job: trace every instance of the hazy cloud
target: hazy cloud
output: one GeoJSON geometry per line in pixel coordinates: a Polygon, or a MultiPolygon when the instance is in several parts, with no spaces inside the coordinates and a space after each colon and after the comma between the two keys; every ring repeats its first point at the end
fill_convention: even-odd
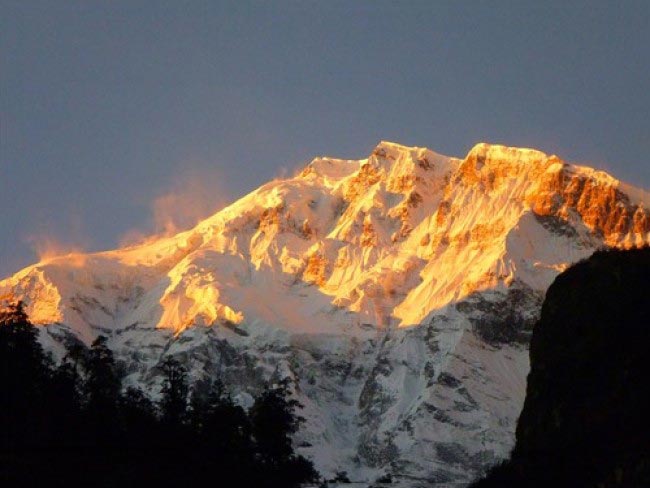
{"type": "Polygon", "coordinates": [[[120,238],[120,245],[125,246],[143,243],[150,239],[163,235],[172,235],[181,231],[191,228],[201,220],[210,216],[225,206],[229,201],[228,193],[225,189],[226,185],[219,172],[213,169],[194,169],[184,171],[175,176],[169,188],[159,193],[150,203],[153,232],[154,236],[141,229],[131,229],[120,238]]]}

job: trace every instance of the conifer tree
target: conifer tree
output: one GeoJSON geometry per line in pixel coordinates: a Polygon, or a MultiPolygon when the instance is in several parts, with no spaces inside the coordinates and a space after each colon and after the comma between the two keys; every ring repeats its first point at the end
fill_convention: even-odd
{"type": "Polygon", "coordinates": [[[72,361],[67,358],[51,372],[50,379],[44,392],[46,399],[48,422],[48,429],[51,433],[50,444],[68,448],[79,447],[84,439],[85,426],[81,423],[82,401],[82,380],[79,372],[72,361]]]}
{"type": "Polygon", "coordinates": [[[161,418],[157,418],[155,404],[141,391],[131,387],[120,395],[121,385],[114,358],[105,338],[99,337],[88,350],[81,342],[68,342],[68,352],[55,368],[38,341],[38,331],[30,322],[21,302],[0,307],[0,389],[4,397],[0,410],[0,431],[3,441],[0,447],[0,471],[7,486],[137,486],[141,485],[176,486],[182,483],[195,484],[219,471],[219,485],[263,488],[280,487],[293,488],[318,479],[311,463],[294,452],[291,439],[302,420],[296,413],[300,404],[291,398],[290,383],[285,380],[260,394],[250,412],[235,403],[220,380],[207,379],[194,383],[188,409],[188,376],[185,368],[172,357],[165,358],[160,369],[164,377],[160,406],[161,418]],[[174,457],[175,463],[160,463],[161,449],[174,457]],[[143,442],[158,448],[143,450],[143,442]],[[76,460],[75,469],[70,469],[70,459],[76,460]]]}
{"type": "Polygon", "coordinates": [[[89,432],[96,443],[99,439],[108,444],[118,441],[117,437],[119,433],[118,416],[118,411],[121,382],[116,370],[116,366],[112,351],[108,348],[106,336],[99,336],[92,344],[88,355],[84,388],[86,399],[86,418],[88,422],[89,432]]]}
{"type": "Polygon", "coordinates": [[[5,448],[17,448],[21,446],[37,445],[44,441],[44,424],[45,420],[39,411],[42,407],[44,399],[43,394],[50,371],[50,363],[37,339],[38,331],[29,320],[25,311],[23,301],[5,303],[0,312],[0,386],[3,398],[0,420],[5,448]]]}
{"type": "Polygon", "coordinates": [[[163,422],[173,427],[180,427],[186,420],[187,408],[188,383],[186,370],[174,357],[168,357],[162,362],[161,369],[164,376],[160,406],[163,422]]]}
{"type": "Polygon", "coordinates": [[[306,482],[318,480],[318,476],[310,461],[294,453],[291,436],[296,432],[304,419],[296,414],[296,410],[302,405],[296,400],[291,398],[290,383],[289,379],[283,379],[277,384],[263,392],[256,400],[250,412],[252,431],[255,441],[261,469],[262,476],[259,481],[261,486],[274,486],[297,487],[306,482]]]}

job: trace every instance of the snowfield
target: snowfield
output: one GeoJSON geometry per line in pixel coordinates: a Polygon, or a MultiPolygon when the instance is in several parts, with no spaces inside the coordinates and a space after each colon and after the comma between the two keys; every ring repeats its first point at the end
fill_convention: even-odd
{"type": "Polygon", "coordinates": [[[317,157],[298,176],[270,182],[185,232],[114,251],[61,256],[37,263],[0,282],[0,295],[24,300],[32,320],[42,326],[40,338],[48,349],[60,358],[71,341],[89,342],[104,334],[127,372],[126,383],[140,385],[156,397],[161,382],[156,366],[169,354],[183,361],[195,380],[205,375],[222,376],[239,403],[247,405],[267,381],[291,376],[306,421],[294,442],[327,478],[342,470],[363,487],[390,473],[396,486],[464,485],[507,454],[514,443],[514,427],[523,403],[528,365],[527,341],[548,286],[562,270],[604,246],[635,247],[650,243],[648,192],[620,182],[599,170],[571,165],[536,150],[477,144],[464,159],[447,157],[424,148],[381,142],[368,158],[359,161],[317,157]]]}

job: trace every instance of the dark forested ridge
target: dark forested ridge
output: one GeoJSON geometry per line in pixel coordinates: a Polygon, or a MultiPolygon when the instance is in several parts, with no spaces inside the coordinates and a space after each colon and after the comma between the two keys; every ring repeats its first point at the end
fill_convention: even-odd
{"type": "Polygon", "coordinates": [[[507,487],[650,487],[650,250],[600,251],[558,276],[547,292],[540,320],[534,329],[530,351],[531,365],[524,408],[518,422],[515,447],[509,460],[496,467],[482,480],[474,484],[474,488],[507,487]]]}
{"type": "Polygon", "coordinates": [[[184,367],[171,357],[161,365],[164,382],[160,402],[154,403],[139,390],[130,388],[122,392],[121,380],[112,353],[101,336],[89,347],[72,347],[60,365],[55,365],[44,352],[37,340],[37,330],[29,321],[20,303],[12,303],[0,310],[0,390],[2,397],[0,411],[0,486],[19,486],[111,487],[120,486],[192,486],[208,479],[213,487],[297,487],[319,479],[311,463],[293,452],[291,437],[301,420],[297,413],[298,403],[290,398],[290,385],[285,380],[271,386],[259,396],[249,412],[235,404],[218,381],[206,379],[190,386],[184,367]]]}

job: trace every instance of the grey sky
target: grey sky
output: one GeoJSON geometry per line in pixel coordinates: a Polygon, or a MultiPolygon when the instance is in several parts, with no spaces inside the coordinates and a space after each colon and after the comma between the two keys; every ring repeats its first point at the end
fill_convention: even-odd
{"type": "MultiPolygon", "coordinates": [[[[458,2],[361,2],[279,2],[0,1],[0,210],[0,275],[4,276],[35,260],[33,244],[47,239],[91,250],[115,247],[127,233],[154,231],[152,203],[156,198],[173,211],[176,202],[160,197],[171,189],[183,194],[181,204],[191,205],[188,195],[197,194],[196,212],[203,213],[318,155],[364,158],[380,138],[429,148],[460,157],[479,140],[532,147],[606,170],[641,187],[650,188],[650,5],[647,1],[599,2],[458,2]]],[[[182,224],[184,215],[173,217],[182,224]]]]}

